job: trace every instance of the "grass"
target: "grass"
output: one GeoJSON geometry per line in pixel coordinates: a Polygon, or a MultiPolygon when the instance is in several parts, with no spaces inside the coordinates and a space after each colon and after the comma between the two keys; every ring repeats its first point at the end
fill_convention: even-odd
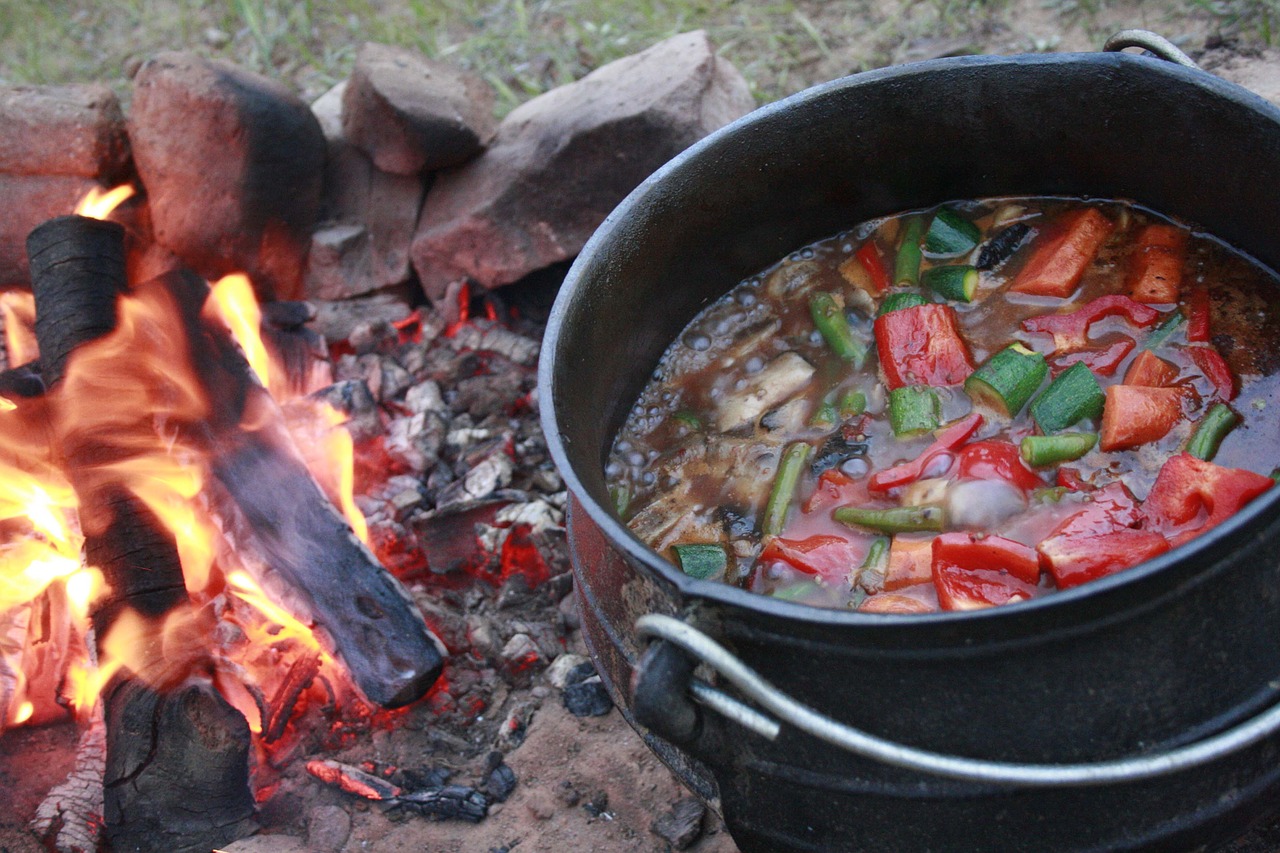
{"type": "Polygon", "coordinates": [[[762,103],[849,72],[947,52],[1006,52],[1097,47],[1106,31],[1136,24],[1191,40],[1217,30],[1253,43],[1272,44],[1280,19],[1280,0],[1168,0],[1155,4],[1134,0],[704,0],[244,0],[215,4],[195,0],[125,0],[108,4],[65,0],[0,0],[0,81],[11,83],[107,82],[127,97],[129,72],[147,57],[165,49],[180,49],[228,60],[284,81],[311,99],[347,75],[364,40],[402,45],[473,70],[487,79],[499,94],[500,113],[550,88],[575,80],[596,67],[684,30],[705,28],[727,58],[741,70],[762,103]]]}

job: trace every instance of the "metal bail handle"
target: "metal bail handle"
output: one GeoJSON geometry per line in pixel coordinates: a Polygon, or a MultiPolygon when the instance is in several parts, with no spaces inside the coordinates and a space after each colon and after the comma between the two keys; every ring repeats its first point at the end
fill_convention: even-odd
{"type": "Polygon", "coordinates": [[[1199,66],[1184,52],[1166,38],[1150,31],[1139,29],[1126,29],[1116,33],[1107,40],[1103,47],[1105,52],[1117,52],[1130,47],[1141,48],[1164,60],[1190,68],[1199,70],[1199,66]]]}
{"type": "Polygon", "coordinates": [[[1252,745],[1280,731],[1280,705],[1273,706],[1245,722],[1206,739],[1165,752],[1088,764],[1029,764],[980,760],[923,750],[888,740],[825,717],[776,688],[718,643],[695,628],[669,616],[652,614],[641,617],[636,624],[637,636],[668,641],[711,668],[759,706],[774,715],[775,720],[713,686],[695,679],[690,690],[695,701],[773,741],[781,731],[780,721],[818,739],[859,756],[906,769],[962,781],[1042,788],[1067,788],[1145,780],[1199,767],[1252,745]]]}

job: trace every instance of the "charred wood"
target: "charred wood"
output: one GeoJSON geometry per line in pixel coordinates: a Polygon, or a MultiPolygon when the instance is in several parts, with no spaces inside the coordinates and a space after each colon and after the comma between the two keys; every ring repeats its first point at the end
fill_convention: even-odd
{"type": "Polygon", "coordinates": [[[188,312],[185,317],[195,368],[209,397],[209,418],[193,426],[191,439],[207,453],[213,481],[206,489],[226,536],[266,590],[296,614],[311,620],[327,637],[366,698],[385,707],[398,707],[423,696],[443,668],[443,647],[433,635],[407,592],[355,535],[307,469],[284,424],[280,409],[264,388],[255,382],[242,355],[227,335],[202,319],[197,307],[203,304],[204,282],[191,274],[173,273],[144,286],[165,286],[188,312]]]}
{"type": "MultiPolygon", "coordinates": [[[[177,670],[157,640],[157,632],[150,632],[136,658],[159,688],[153,688],[129,671],[117,678],[103,699],[106,725],[105,832],[113,850],[166,851],[206,849],[248,833],[254,806],[248,787],[248,727],[242,716],[205,684],[181,684],[193,659],[199,669],[200,653],[180,656],[177,670]]],[[[125,610],[135,611],[154,626],[165,615],[188,604],[175,540],[140,500],[122,486],[95,475],[95,467],[120,454],[104,435],[62,424],[55,432],[56,448],[79,500],[87,560],[102,570],[111,593],[96,605],[93,619],[100,644],[125,610]]],[[[51,405],[58,423],[59,392],[72,351],[113,331],[116,323],[116,302],[125,289],[124,229],[112,223],[72,216],[52,220],[33,231],[28,241],[37,311],[36,327],[44,378],[53,394],[51,405]]],[[[111,390],[103,387],[100,399],[76,402],[111,407],[111,390]]]]}
{"type": "Polygon", "coordinates": [[[249,728],[243,717],[226,703],[207,682],[194,680],[174,690],[159,694],[136,679],[125,679],[110,688],[104,698],[107,739],[107,758],[104,778],[106,838],[112,850],[197,853],[248,835],[256,828],[252,820],[254,805],[247,783],[249,728]]]}

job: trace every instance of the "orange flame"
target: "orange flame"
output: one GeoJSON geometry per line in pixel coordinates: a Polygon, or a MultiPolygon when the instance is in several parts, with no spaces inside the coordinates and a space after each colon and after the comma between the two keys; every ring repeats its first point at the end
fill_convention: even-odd
{"type": "Polygon", "coordinates": [[[75,213],[85,217],[97,219],[105,219],[122,203],[135,194],[135,189],[130,185],[125,184],[104,192],[98,187],[92,187],[75,209],[75,213]]]}
{"type": "Polygon", "coordinates": [[[241,273],[234,273],[224,277],[214,284],[210,292],[209,303],[214,313],[224,324],[243,351],[247,361],[261,384],[278,397],[282,387],[278,370],[274,370],[261,334],[261,310],[248,277],[241,273]]]}
{"type": "MultiPolygon", "coordinates": [[[[0,685],[0,727],[44,721],[59,707],[44,695],[57,693],[83,717],[92,711],[104,686],[124,668],[158,686],[214,666],[225,694],[253,720],[254,703],[248,681],[263,689],[299,655],[318,654],[323,666],[336,667],[311,627],[274,602],[240,566],[200,499],[209,460],[182,442],[180,426],[206,419],[210,403],[193,368],[181,313],[166,288],[143,286],[120,300],[115,330],[109,335],[78,348],[69,359],[62,383],[44,399],[0,400],[0,630],[11,615],[33,625],[53,613],[66,624],[65,654],[52,681],[47,656],[38,662],[40,671],[0,685]],[[85,643],[91,609],[107,590],[101,571],[82,565],[83,527],[92,531],[103,521],[77,506],[76,494],[50,453],[49,435],[69,456],[87,440],[103,461],[76,468],[76,487],[82,491],[115,484],[131,490],[175,536],[191,604],[154,621],[125,611],[98,642],[98,660],[85,643]],[[44,598],[51,602],[44,611],[33,607],[44,598]]],[[[295,405],[314,441],[302,448],[310,466],[362,540],[368,528],[353,499],[353,445],[342,416],[329,405],[295,405]]],[[[218,281],[205,308],[229,328],[269,393],[284,388],[285,370],[272,361],[260,335],[261,314],[248,279],[238,274],[218,281]]],[[[10,351],[35,357],[34,338],[21,337],[33,310],[23,298],[0,296],[10,351]]],[[[103,216],[133,191],[127,186],[91,212],[103,216]]],[[[0,634],[0,683],[14,659],[0,634]]],[[[255,429],[263,407],[250,404],[241,429],[255,429]]]]}

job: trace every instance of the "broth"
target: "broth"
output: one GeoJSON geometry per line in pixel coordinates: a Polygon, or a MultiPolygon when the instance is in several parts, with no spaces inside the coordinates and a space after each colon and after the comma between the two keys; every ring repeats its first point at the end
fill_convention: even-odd
{"type": "Polygon", "coordinates": [[[621,516],[641,539],[690,574],[813,605],[877,612],[922,612],[1013,603],[1114,573],[1175,547],[1218,523],[1271,486],[1280,438],[1274,425],[1280,320],[1271,307],[1275,276],[1207,235],[1129,203],[1046,198],[1004,198],[954,203],[879,219],[806,247],[740,284],[699,314],[670,346],[616,439],[605,470],[621,516]]]}

